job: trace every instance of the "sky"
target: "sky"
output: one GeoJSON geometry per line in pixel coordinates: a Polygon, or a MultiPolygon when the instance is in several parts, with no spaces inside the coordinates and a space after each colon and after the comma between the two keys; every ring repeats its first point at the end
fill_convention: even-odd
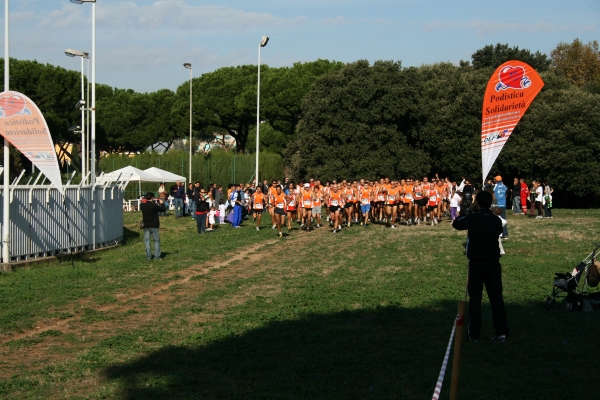
{"type": "MultiPolygon", "coordinates": [[[[192,63],[194,78],[222,67],[257,63],[259,42],[264,34],[271,40],[260,52],[261,63],[274,67],[290,66],[294,63],[326,59],[344,62],[388,60],[401,61],[404,67],[443,62],[457,63],[461,60],[470,60],[473,53],[487,45],[500,43],[549,54],[561,42],[571,43],[576,37],[586,42],[600,39],[600,0],[525,0],[517,1],[459,0],[452,1],[438,0],[223,0],[219,2],[194,0],[98,0],[96,4],[96,82],[142,92],[150,92],[165,88],[173,90],[188,81],[190,73],[182,64],[192,63]]],[[[90,3],[78,5],[66,0],[11,0],[10,5],[10,56],[59,66],[80,72],[80,60],[66,57],[63,52],[68,48],[92,53],[92,7],[90,3]]],[[[4,13],[2,8],[2,46],[4,55],[4,13]]]]}

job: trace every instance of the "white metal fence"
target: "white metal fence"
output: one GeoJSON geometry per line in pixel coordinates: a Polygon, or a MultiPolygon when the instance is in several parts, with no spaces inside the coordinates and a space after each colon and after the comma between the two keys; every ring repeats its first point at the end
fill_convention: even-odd
{"type": "MultiPolygon", "coordinates": [[[[65,197],[53,186],[10,186],[10,260],[1,260],[5,263],[37,259],[73,252],[78,252],[110,246],[120,243],[123,237],[123,185],[115,185],[92,186],[65,185],[65,197]]],[[[3,212],[0,206],[0,233],[3,212]]],[[[0,200],[5,195],[0,187],[0,200]]]]}

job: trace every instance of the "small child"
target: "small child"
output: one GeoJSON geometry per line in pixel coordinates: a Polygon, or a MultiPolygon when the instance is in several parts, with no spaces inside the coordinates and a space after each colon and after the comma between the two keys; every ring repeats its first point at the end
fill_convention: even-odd
{"type": "MultiPolygon", "coordinates": [[[[501,208],[496,207],[493,212],[502,221],[502,227],[504,227],[507,223],[507,221],[503,218],[500,216],[502,212],[500,209],[501,208]]],[[[502,234],[500,234],[498,239],[500,252],[501,255],[504,255],[505,253],[502,242],[502,234]]]]}
{"type": "Polygon", "coordinates": [[[222,200],[221,201],[219,205],[219,216],[220,224],[225,224],[226,210],[226,206],[222,200]]]}
{"type": "Polygon", "coordinates": [[[450,198],[450,204],[451,220],[453,221],[456,219],[460,204],[461,200],[461,196],[458,193],[454,187],[452,190],[452,194],[450,198]]]}
{"type": "Polygon", "coordinates": [[[217,213],[214,206],[212,206],[210,207],[209,218],[209,225],[210,225],[208,229],[209,231],[213,231],[215,222],[215,217],[217,213]]]}

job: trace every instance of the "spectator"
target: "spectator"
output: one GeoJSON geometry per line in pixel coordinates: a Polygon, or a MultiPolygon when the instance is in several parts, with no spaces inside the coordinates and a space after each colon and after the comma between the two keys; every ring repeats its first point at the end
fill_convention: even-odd
{"type": "Polygon", "coordinates": [[[208,204],[207,199],[208,197],[204,189],[201,188],[199,194],[198,200],[196,202],[196,212],[197,234],[204,234],[206,230],[207,222],[207,215],[210,210],[209,202],[208,204]]]}
{"type": "MultiPolygon", "coordinates": [[[[493,189],[496,201],[497,208],[500,210],[500,216],[503,221],[506,221],[506,200],[507,188],[502,181],[502,177],[498,175],[495,179],[496,184],[493,189]]],[[[507,240],[508,238],[508,231],[506,225],[507,224],[503,224],[503,228],[502,239],[507,240]]]]}
{"type": "Polygon", "coordinates": [[[194,209],[195,209],[195,206],[191,205],[194,203],[194,185],[193,183],[189,183],[188,188],[186,191],[186,207],[187,211],[186,215],[188,214],[192,214],[194,209]]]}
{"type": "Polygon", "coordinates": [[[154,202],[154,193],[149,191],[142,200],[140,207],[141,212],[142,210],[143,224],[144,238],[146,253],[146,258],[151,261],[152,255],[150,248],[150,237],[154,242],[154,260],[161,260],[160,240],[159,229],[160,226],[159,213],[165,211],[165,207],[164,202],[160,199],[154,202]]]}
{"type": "Polygon", "coordinates": [[[233,228],[239,228],[242,220],[243,194],[241,190],[241,186],[237,185],[239,186],[234,187],[229,198],[230,203],[233,207],[234,214],[233,217],[233,225],[232,223],[233,228]]]}
{"type": "Polygon", "coordinates": [[[516,176],[513,181],[513,184],[511,188],[512,206],[513,215],[516,215],[521,214],[521,209],[520,205],[521,197],[521,186],[518,178],[516,176]]]}
{"type": "Polygon", "coordinates": [[[171,194],[174,199],[173,201],[175,209],[175,214],[176,218],[183,217],[183,200],[185,193],[185,189],[179,180],[171,189],[171,194]]]}
{"type": "Polygon", "coordinates": [[[552,197],[553,189],[548,183],[544,183],[544,204],[545,218],[553,218],[551,209],[552,207],[552,197]]]}
{"type": "Polygon", "coordinates": [[[221,203],[223,199],[223,192],[222,187],[220,184],[216,189],[214,193],[214,200],[215,208],[219,208],[218,207],[221,203]]]}
{"type": "Polygon", "coordinates": [[[522,216],[527,214],[527,200],[529,196],[530,192],[524,178],[521,178],[520,181],[521,190],[520,193],[520,199],[522,212],[522,216]]]}
{"type": "Polygon", "coordinates": [[[543,204],[543,189],[539,181],[535,181],[533,182],[535,193],[535,209],[537,210],[537,214],[536,218],[540,219],[544,218],[542,210],[543,204]]]}
{"type": "Polygon", "coordinates": [[[161,182],[158,191],[158,198],[161,200],[165,207],[165,211],[159,213],[160,216],[166,216],[167,214],[166,209],[167,211],[169,207],[168,196],[168,192],[165,187],[165,182],[161,182]]]}
{"type": "Polygon", "coordinates": [[[481,190],[477,195],[475,201],[480,209],[467,215],[461,216],[451,224],[456,230],[468,230],[466,254],[468,261],[468,282],[467,286],[469,297],[469,311],[468,334],[470,340],[475,342],[480,339],[481,329],[481,306],[483,286],[485,285],[492,310],[492,316],[495,329],[495,336],[491,339],[496,342],[502,342],[506,341],[509,331],[502,291],[502,277],[498,239],[502,231],[502,223],[500,219],[495,217],[490,208],[492,201],[491,193],[481,190]]]}

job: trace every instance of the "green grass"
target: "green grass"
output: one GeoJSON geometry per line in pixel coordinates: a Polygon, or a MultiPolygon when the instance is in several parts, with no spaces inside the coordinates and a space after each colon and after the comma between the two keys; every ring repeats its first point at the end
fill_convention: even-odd
{"type": "MultiPolygon", "coordinates": [[[[126,245],[96,254],[74,264],[49,264],[0,275],[0,337],[6,342],[0,349],[0,398],[195,398],[218,399],[268,398],[281,399],[421,399],[432,395],[456,312],[457,302],[465,295],[466,263],[463,253],[464,233],[455,231],[446,223],[436,227],[401,227],[393,231],[380,226],[352,227],[335,236],[324,230],[307,233],[296,230],[282,240],[268,227],[257,233],[249,223],[242,229],[221,228],[209,235],[197,236],[193,219],[162,218],[161,242],[165,260],[148,263],[145,259],[142,239],[135,227],[140,214],[126,213],[126,245]],[[156,293],[148,289],[167,284],[166,289],[156,293]],[[53,326],[36,334],[36,326],[53,326]],[[236,253],[239,259],[228,262],[236,253]]],[[[507,343],[464,343],[459,395],[465,399],[512,399],[595,398],[597,369],[592,344],[600,322],[595,313],[568,313],[561,302],[555,311],[544,310],[543,302],[550,292],[553,273],[569,271],[591,251],[598,237],[599,210],[555,210],[554,220],[536,220],[509,216],[510,240],[504,243],[507,255],[502,258],[505,300],[512,335],[507,343]]],[[[493,336],[489,305],[484,303],[483,338],[493,336]]],[[[448,399],[450,370],[441,396],[448,399]]]]}

